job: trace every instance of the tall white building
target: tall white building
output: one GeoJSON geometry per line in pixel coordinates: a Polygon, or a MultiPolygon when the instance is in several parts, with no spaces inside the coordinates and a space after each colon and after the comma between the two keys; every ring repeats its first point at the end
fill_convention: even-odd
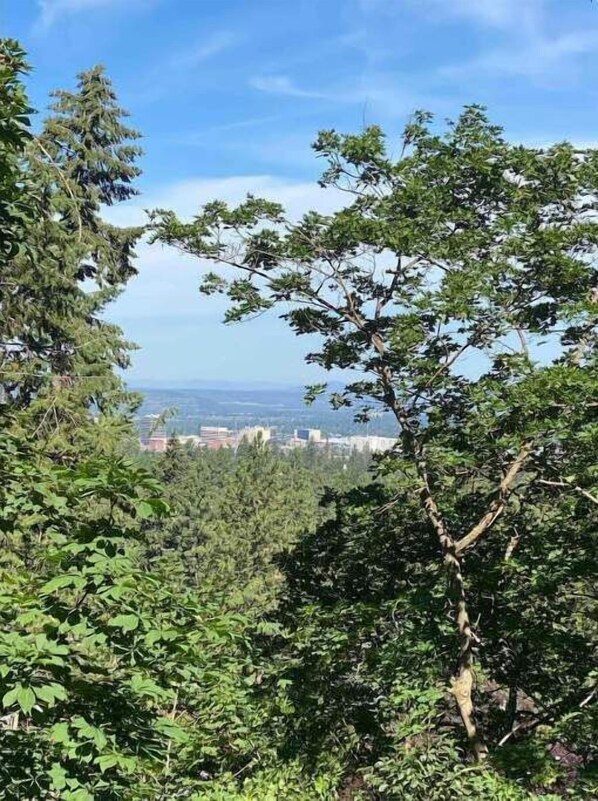
{"type": "Polygon", "coordinates": [[[255,443],[256,441],[267,442],[272,438],[272,429],[255,425],[254,427],[248,427],[241,429],[238,436],[239,442],[244,440],[250,443],[255,443]]]}

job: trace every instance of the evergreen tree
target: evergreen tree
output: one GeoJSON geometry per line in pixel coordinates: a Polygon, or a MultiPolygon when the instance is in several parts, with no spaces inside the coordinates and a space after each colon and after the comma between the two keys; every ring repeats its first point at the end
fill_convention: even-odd
{"type": "MultiPolygon", "coordinates": [[[[190,797],[202,780],[242,773],[253,757],[260,730],[260,713],[250,702],[253,666],[243,618],[224,614],[213,604],[200,604],[192,594],[143,569],[139,540],[144,520],[167,511],[156,482],[141,466],[114,455],[101,455],[103,442],[96,436],[89,403],[108,409],[115,401],[108,394],[118,383],[111,373],[119,337],[95,317],[130,274],[132,232],[120,232],[102,223],[99,204],[126,197],[129,187],[119,187],[119,167],[103,168],[112,151],[121,159],[124,185],[133,173],[127,163],[133,152],[117,148],[122,128],[111,134],[98,123],[112,96],[98,70],[81,77],[81,95],[60,95],[58,116],[52,123],[53,134],[32,144],[28,162],[24,157],[31,137],[26,116],[27,108],[20,77],[25,68],[21,49],[12,42],[2,42],[0,54],[0,195],[2,289],[0,330],[3,345],[2,386],[7,390],[0,428],[0,797],[13,800],[57,798],[78,801],[190,797]],[[80,283],[86,277],[95,279],[100,288],[88,297],[80,283]],[[84,380],[89,373],[98,382],[93,392],[84,380]],[[42,141],[43,158],[34,162],[36,149],[42,141]],[[51,383],[53,378],[68,379],[67,387],[51,383]],[[52,150],[60,135],[66,143],[52,150]]],[[[105,444],[114,452],[116,444],[111,437],[105,444]]]]}
{"type": "Polygon", "coordinates": [[[287,551],[304,532],[313,530],[319,517],[318,506],[319,492],[316,475],[260,443],[240,445],[236,453],[229,449],[193,451],[171,441],[166,453],[158,458],[157,473],[166,486],[166,496],[172,508],[172,515],[167,521],[148,532],[149,564],[167,566],[170,576],[195,587],[202,597],[222,600],[225,607],[261,613],[273,604],[280,581],[280,573],[276,563],[277,557],[287,551]]]}
{"type": "Polygon", "coordinates": [[[0,414],[5,412],[11,400],[9,393],[18,386],[23,343],[18,338],[19,328],[13,305],[16,294],[20,292],[20,279],[14,268],[16,257],[28,253],[28,237],[37,209],[36,198],[27,185],[22,166],[26,149],[31,137],[29,118],[30,111],[22,80],[22,75],[28,71],[23,50],[14,40],[2,40],[0,48],[0,261],[0,414]]]}
{"type": "MultiPolygon", "coordinates": [[[[137,193],[132,182],[140,173],[134,162],[141,151],[133,142],[140,135],[121,121],[126,114],[118,107],[113,88],[99,66],[79,76],[77,92],[56,92],[54,105],[40,135],[32,138],[28,150],[27,179],[40,206],[36,224],[27,232],[25,252],[15,258],[10,268],[19,289],[6,297],[4,305],[8,337],[15,343],[3,379],[12,406],[27,410],[25,415],[38,432],[54,439],[56,447],[63,450],[74,436],[91,436],[100,443],[103,427],[123,426],[113,412],[129,400],[112,368],[128,366],[128,345],[118,328],[102,319],[103,311],[134,273],[133,248],[141,230],[120,228],[102,219],[102,208],[127,199],[137,193]],[[91,429],[85,422],[88,409],[92,406],[100,415],[101,425],[91,429]]],[[[103,438],[108,447],[110,434],[103,438]]]]}

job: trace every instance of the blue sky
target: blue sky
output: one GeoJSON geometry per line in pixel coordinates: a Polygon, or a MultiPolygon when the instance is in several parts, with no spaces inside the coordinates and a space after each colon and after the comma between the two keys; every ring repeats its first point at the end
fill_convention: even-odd
{"type": "MultiPolygon", "coordinates": [[[[308,148],[318,129],[331,127],[350,132],[374,122],[382,124],[393,140],[414,108],[428,108],[442,118],[456,115],[463,103],[484,103],[513,140],[539,144],[565,138],[587,145],[598,141],[598,4],[585,0],[229,0],[4,0],[0,12],[0,31],[23,41],[34,69],[29,88],[34,105],[42,110],[51,88],[72,86],[75,73],[98,62],[104,63],[132,120],[145,136],[141,198],[112,214],[112,219],[124,222],[139,220],[144,207],[169,206],[186,215],[211,198],[239,199],[248,191],[281,199],[296,213],[311,207],[333,208],[335,201],[315,186],[319,165],[308,148]]],[[[271,380],[296,383],[319,378],[301,359],[308,342],[294,339],[274,317],[224,328],[218,303],[197,294],[199,265],[161,248],[139,247],[139,275],[108,313],[141,348],[135,355],[131,381],[160,378],[181,384],[190,379],[271,380]]]]}

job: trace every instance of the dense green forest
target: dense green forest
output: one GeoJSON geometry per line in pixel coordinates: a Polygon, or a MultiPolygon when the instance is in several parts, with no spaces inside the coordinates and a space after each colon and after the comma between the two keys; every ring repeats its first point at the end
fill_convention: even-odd
{"type": "MultiPolygon", "coordinates": [[[[33,129],[25,86],[26,58],[17,42],[2,40],[0,61],[0,798],[86,800],[164,799],[337,801],[598,798],[596,527],[598,520],[598,272],[598,151],[561,143],[542,150],[511,144],[478,106],[466,108],[458,120],[440,126],[428,113],[417,113],[404,130],[398,157],[377,126],[352,135],[323,131],[313,146],[326,165],[320,183],[347,198],[338,213],[289,219],[280,205],[251,196],[235,209],[215,199],[186,221],[170,210],[154,210],[143,228],[119,228],[104,221],[102,209],[134,197],[142,152],[106,74],[100,66],[79,74],[75,89],[55,92],[47,117],[33,129]],[[202,292],[227,296],[229,324],[273,308],[305,342],[308,362],[350,375],[345,390],[329,395],[334,408],[350,408],[360,421],[384,409],[396,419],[397,446],[372,460],[357,454],[341,457],[313,447],[287,454],[260,442],[233,450],[195,451],[172,441],[164,454],[139,453],[132,418],[139,399],[119,379],[131,346],[104,313],[135,273],[135,246],[143,236],[214,263],[214,271],[203,275],[202,292]]],[[[316,384],[307,390],[306,402],[328,391],[316,384]]]]}

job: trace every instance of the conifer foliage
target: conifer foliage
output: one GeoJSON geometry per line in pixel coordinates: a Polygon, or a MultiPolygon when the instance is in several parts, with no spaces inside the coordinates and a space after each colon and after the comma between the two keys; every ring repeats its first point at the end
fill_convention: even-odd
{"type": "Polygon", "coordinates": [[[113,368],[126,362],[121,333],[98,316],[133,273],[131,248],[139,232],[115,228],[101,218],[102,207],[130,197],[138,150],[124,141],[135,134],[124,126],[110,85],[99,68],[81,75],[77,93],[59,93],[53,115],[38,138],[29,131],[28,109],[20,78],[25,69],[23,52],[14,42],[3,42],[0,57],[0,95],[3,101],[0,134],[0,213],[2,218],[1,379],[4,392],[0,412],[0,797],[77,801],[187,797],[202,775],[210,777],[229,768],[239,771],[249,760],[247,682],[252,667],[242,619],[230,617],[144,570],[140,540],[144,520],[164,515],[167,507],[152,476],[136,462],[122,458],[118,434],[127,424],[117,407],[123,397],[113,368]],[[92,411],[114,416],[116,431],[93,421],[92,411]]]}
{"type": "Polygon", "coordinates": [[[27,145],[21,154],[23,175],[29,190],[29,200],[33,207],[20,251],[7,267],[2,304],[5,342],[2,377],[7,402],[37,420],[41,433],[51,435],[58,441],[67,430],[73,436],[78,427],[85,428],[84,417],[91,402],[107,416],[126,399],[112,367],[128,365],[127,345],[119,329],[101,318],[106,305],[115,298],[135,271],[133,264],[134,245],[141,231],[113,226],[102,218],[102,208],[123,201],[137,193],[133,183],[140,171],[134,164],[141,152],[134,142],[140,135],[123,123],[124,112],[118,107],[113,89],[100,66],[78,76],[77,92],[57,92],[50,114],[38,136],[27,135],[27,145]]]}

